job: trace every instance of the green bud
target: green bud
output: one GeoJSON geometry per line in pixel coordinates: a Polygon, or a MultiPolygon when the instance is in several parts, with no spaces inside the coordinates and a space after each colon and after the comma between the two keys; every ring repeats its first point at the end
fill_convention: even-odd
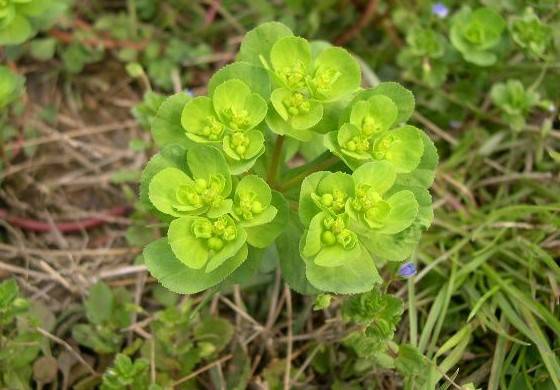
{"type": "Polygon", "coordinates": [[[262,212],[263,211],[263,207],[261,203],[262,202],[257,201],[253,201],[251,208],[251,210],[252,212],[257,214],[262,212]]]}
{"type": "Polygon", "coordinates": [[[213,228],[211,223],[207,220],[202,220],[202,219],[194,222],[192,226],[194,236],[198,238],[210,238],[212,235],[213,228]]]}
{"type": "Polygon", "coordinates": [[[321,195],[321,202],[324,206],[328,207],[332,205],[333,201],[333,195],[329,193],[328,193],[321,195]]]}
{"type": "Polygon", "coordinates": [[[218,251],[222,249],[224,245],[223,241],[220,238],[216,237],[210,237],[208,240],[208,247],[213,250],[218,251]]]}
{"type": "Polygon", "coordinates": [[[337,242],[337,238],[336,237],[332,232],[327,230],[322,233],[321,238],[323,243],[329,246],[332,245],[333,245],[337,242]]]}

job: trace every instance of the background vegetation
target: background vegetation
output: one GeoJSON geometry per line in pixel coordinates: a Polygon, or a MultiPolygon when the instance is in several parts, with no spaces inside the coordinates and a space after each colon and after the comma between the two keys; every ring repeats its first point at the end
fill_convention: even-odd
{"type": "MultiPolygon", "coordinates": [[[[560,265],[560,123],[557,110],[560,99],[560,6],[556,0],[500,0],[470,1],[339,0],[307,1],[223,0],[33,1],[0,0],[0,280],[0,388],[192,388],[240,389],[247,388],[419,389],[423,388],[560,389],[560,265]],[[384,280],[392,280],[385,290],[350,298],[291,294],[281,278],[275,253],[267,254],[250,282],[194,296],[178,296],[164,290],[147,275],[139,254],[143,245],[159,236],[159,227],[137,203],[137,182],[141,169],[154,150],[148,127],[165,95],[175,92],[202,94],[210,74],[233,59],[242,35],[258,23],[274,19],[289,25],[297,34],[345,46],[360,58],[368,85],[387,80],[400,81],[416,94],[415,124],[427,130],[439,150],[440,164],[433,190],[435,219],[412,260],[419,272],[408,279],[389,269],[384,280]],[[490,6],[498,15],[477,15],[475,9],[490,6]]],[[[284,157],[292,163],[317,155],[322,149],[292,144],[284,157]]],[[[278,243],[299,251],[292,238],[285,235],[278,243]]]]}

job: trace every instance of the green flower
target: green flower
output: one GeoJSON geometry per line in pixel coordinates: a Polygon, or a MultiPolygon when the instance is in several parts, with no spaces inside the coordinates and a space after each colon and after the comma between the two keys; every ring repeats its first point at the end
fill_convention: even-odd
{"type": "Polygon", "coordinates": [[[354,169],[367,161],[387,161],[393,164],[398,173],[407,173],[413,171],[418,165],[423,153],[423,144],[420,130],[410,125],[405,125],[395,129],[391,129],[396,122],[399,110],[393,100],[383,95],[374,95],[365,100],[359,100],[352,105],[348,123],[343,124],[339,130],[328,134],[326,142],[330,150],[338,156],[350,167],[354,169]]]}
{"type": "Polygon", "coordinates": [[[259,94],[251,92],[250,88],[243,81],[236,79],[230,79],[223,82],[214,88],[212,97],[197,97],[188,102],[184,107],[181,116],[181,123],[186,132],[187,137],[197,143],[221,144],[233,174],[239,174],[249,169],[260,155],[264,154],[264,137],[261,131],[254,129],[266,117],[267,105],[265,101],[259,94]]]}
{"type": "Polygon", "coordinates": [[[271,203],[272,199],[272,192],[266,181],[255,175],[244,176],[239,183],[236,188],[234,199],[233,214],[237,221],[239,221],[240,225],[246,227],[253,227],[269,223],[274,219],[278,211],[271,203]]]}
{"type": "Polygon", "coordinates": [[[309,225],[313,217],[318,213],[322,211],[334,217],[344,213],[348,199],[354,197],[354,184],[350,175],[340,172],[333,173],[325,171],[313,173],[304,179],[301,186],[299,206],[299,215],[300,219],[305,226],[309,225]]]}
{"type": "Polygon", "coordinates": [[[538,93],[524,87],[522,83],[518,80],[509,80],[505,83],[498,83],[493,86],[491,90],[491,97],[494,104],[501,109],[504,120],[508,122],[514,130],[521,130],[525,125],[526,121],[525,119],[533,107],[537,106],[540,101],[540,97],[538,93]]]}
{"type": "Polygon", "coordinates": [[[221,141],[226,133],[232,133],[240,131],[247,131],[257,126],[266,116],[267,104],[261,96],[251,92],[250,88],[242,81],[236,79],[232,79],[224,82],[216,88],[212,97],[201,96],[195,98],[186,104],[182,113],[181,122],[189,138],[196,142],[209,143],[216,143],[221,141]]]}
{"type": "Polygon", "coordinates": [[[0,66],[0,109],[6,106],[15,100],[21,94],[24,83],[24,78],[18,75],[13,72],[8,68],[4,66],[0,66]]]}
{"type": "Polygon", "coordinates": [[[453,17],[450,32],[450,39],[454,47],[461,52],[465,60],[474,64],[481,66],[489,66],[494,64],[498,57],[490,50],[496,47],[499,43],[506,24],[502,17],[490,8],[483,7],[472,11],[469,7],[465,7],[453,17]]]}
{"type": "Polygon", "coordinates": [[[217,217],[230,212],[233,201],[227,198],[231,192],[232,186],[230,174],[226,161],[220,152],[212,147],[199,145],[193,148],[187,153],[187,164],[192,176],[177,167],[167,167],[155,174],[149,183],[149,199],[156,209],[162,213],[176,217],[206,214],[210,217],[217,217]]]}
{"type": "Polygon", "coordinates": [[[532,8],[528,7],[522,16],[514,18],[510,24],[510,28],[513,40],[521,47],[527,51],[532,56],[538,58],[542,58],[552,42],[552,28],[542,22],[534,12],[532,8]]]}
{"type": "Polygon", "coordinates": [[[188,267],[197,270],[203,269],[207,273],[214,271],[226,261],[236,255],[245,244],[247,236],[245,231],[235,223],[234,219],[228,215],[223,215],[217,218],[190,216],[183,217],[173,220],[169,226],[168,235],[169,244],[176,258],[188,267]]]}
{"type": "Polygon", "coordinates": [[[314,58],[309,41],[302,38],[291,36],[287,36],[276,41],[270,51],[270,64],[264,63],[271,73],[277,88],[272,91],[271,102],[274,109],[269,111],[267,118],[267,123],[272,130],[279,134],[286,134],[301,141],[309,141],[312,135],[311,129],[319,123],[323,117],[325,109],[324,104],[342,99],[358,90],[361,78],[359,65],[348,52],[341,48],[333,47],[325,47],[314,58]]]}
{"type": "Polygon", "coordinates": [[[377,233],[390,235],[398,233],[411,226],[417,217],[419,206],[413,192],[409,190],[401,190],[387,197],[387,193],[396,182],[396,171],[390,163],[384,162],[369,162],[356,169],[352,175],[355,188],[355,196],[347,201],[346,210],[354,223],[353,224],[359,231],[367,237],[372,233],[377,233]]]}

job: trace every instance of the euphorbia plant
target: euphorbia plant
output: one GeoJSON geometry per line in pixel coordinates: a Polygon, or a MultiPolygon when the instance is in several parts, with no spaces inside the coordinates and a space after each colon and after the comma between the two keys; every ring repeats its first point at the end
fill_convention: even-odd
{"type": "Polygon", "coordinates": [[[195,293],[222,283],[244,281],[258,269],[263,256],[278,254],[278,264],[287,283],[299,292],[361,293],[370,290],[383,281],[378,270],[389,262],[402,262],[410,256],[419,241],[422,231],[430,226],[432,219],[431,197],[429,193],[438,159],[434,145],[423,131],[406,123],[415,108],[412,93],[396,83],[386,82],[369,89],[362,89],[360,65],[348,51],[322,42],[311,42],[296,36],[283,24],[272,22],[261,25],[246,34],[235,62],[219,70],[208,82],[208,96],[191,97],[183,93],[173,95],[163,102],[151,124],[154,138],[161,150],[147,165],[142,176],[140,200],[164,222],[167,235],[145,247],[144,258],[148,269],[164,286],[178,293],[195,293]],[[301,147],[307,142],[320,140],[323,154],[295,170],[285,166],[284,140],[287,136],[301,147]]]}

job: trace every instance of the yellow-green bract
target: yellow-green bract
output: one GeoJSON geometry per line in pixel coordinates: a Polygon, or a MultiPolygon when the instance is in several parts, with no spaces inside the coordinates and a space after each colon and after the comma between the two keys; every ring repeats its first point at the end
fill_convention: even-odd
{"type": "Polygon", "coordinates": [[[144,251],[144,258],[151,273],[167,288],[180,293],[195,293],[224,282],[242,283],[257,273],[264,256],[276,257],[285,279],[296,291],[311,292],[358,293],[370,290],[382,280],[377,268],[389,261],[403,261],[410,255],[433,218],[429,191],[438,159],[435,147],[423,131],[406,123],[414,110],[414,96],[398,83],[385,82],[369,89],[362,89],[360,65],[349,52],[324,42],[311,42],[296,36],[284,25],[272,21],[259,26],[245,35],[235,62],[219,70],[208,82],[208,96],[191,97],[181,93],[170,97],[161,104],[151,124],[154,138],[161,150],[147,165],[143,174],[140,192],[141,201],[167,225],[167,236],[148,245],[144,251]],[[313,140],[318,159],[309,162],[298,172],[316,172],[306,175],[281,168],[283,138],[290,138],[292,147],[303,150],[305,143],[313,140]],[[342,171],[334,172],[321,170],[331,153],[340,159],[342,171]]]}

